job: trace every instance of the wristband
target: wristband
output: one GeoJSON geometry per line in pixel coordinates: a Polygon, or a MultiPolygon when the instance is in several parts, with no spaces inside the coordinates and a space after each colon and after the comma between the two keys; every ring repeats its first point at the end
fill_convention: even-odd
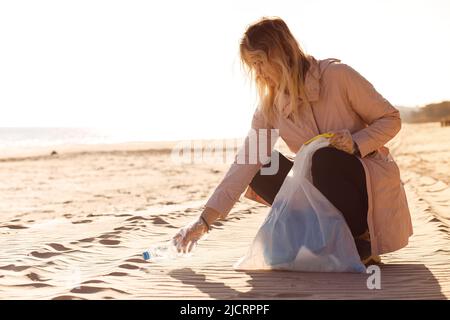
{"type": "Polygon", "coordinates": [[[210,226],[204,217],[201,215],[200,217],[204,224],[207,226],[208,232],[212,229],[211,228],[210,226]]]}

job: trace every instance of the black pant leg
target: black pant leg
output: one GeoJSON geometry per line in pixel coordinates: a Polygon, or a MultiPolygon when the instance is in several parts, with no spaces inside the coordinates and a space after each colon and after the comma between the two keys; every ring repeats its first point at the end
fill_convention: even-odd
{"type": "Polygon", "coordinates": [[[313,183],[321,192],[335,207],[341,211],[354,237],[361,235],[368,229],[367,219],[368,201],[365,173],[361,163],[357,157],[332,147],[326,147],[318,150],[313,154],[311,172],[312,170],[313,183]]]}
{"type": "MultiPolygon", "coordinates": [[[[365,173],[361,163],[356,157],[345,152],[331,147],[318,149],[314,154],[312,160],[312,171],[313,183],[337,209],[341,211],[352,233],[355,237],[364,233],[368,228],[367,222],[368,200],[365,173]]],[[[253,190],[262,198],[272,205],[274,199],[293,164],[290,160],[275,150],[271,157],[279,156],[279,169],[276,175],[261,175],[260,170],[255,176],[250,184],[253,190]]],[[[270,166],[269,162],[266,166],[270,166]]]]}
{"type": "MultiPolygon", "coordinates": [[[[250,184],[250,187],[263,199],[267,202],[272,204],[275,197],[284,181],[286,177],[293,165],[293,162],[285,157],[284,155],[275,150],[271,155],[271,158],[275,157],[279,157],[279,169],[275,175],[262,175],[261,170],[255,175],[250,184]]],[[[272,164],[269,162],[268,164],[264,165],[264,167],[268,167],[272,164]]]]}

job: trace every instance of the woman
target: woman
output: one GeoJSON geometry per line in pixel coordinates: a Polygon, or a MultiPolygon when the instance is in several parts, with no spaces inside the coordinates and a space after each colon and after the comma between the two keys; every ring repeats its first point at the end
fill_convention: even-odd
{"type": "MultiPolygon", "coordinates": [[[[278,129],[279,136],[284,140],[292,152],[296,153],[305,142],[319,134],[334,133],[330,140],[330,147],[320,149],[313,154],[311,171],[314,184],[343,215],[353,235],[362,260],[366,262],[373,256],[397,250],[407,245],[412,229],[410,214],[398,167],[384,145],[398,133],[401,127],[399,113],[387,100],[383,98],[367,80],[351,67],[335,59],[317,60],[303,51],[283,20],[279,18],[263,18],[247,28],[240,45],[241,60],[254,79],[259,92],[260,104],[253,116],[252,129],[259,131],[263,129],[278,129]]],[[[210,198],[199,218],[174,236],[181,251],[190,251],[193,244],[207,232],[215,220],[226,217],[235,203],[247,187],[246,197],[270,205],[292,165],[291,161],[275,151],[271,157],[279,157],[279,170],[273,175],[262,174],[262,160],[255,163],[235,161],[210,198]]],[[[268,134],[264,143],[272,150],[273,143],[268,134]]],[[[248,148],[250,139],[247,135],[243,149],[248,148]]]]}

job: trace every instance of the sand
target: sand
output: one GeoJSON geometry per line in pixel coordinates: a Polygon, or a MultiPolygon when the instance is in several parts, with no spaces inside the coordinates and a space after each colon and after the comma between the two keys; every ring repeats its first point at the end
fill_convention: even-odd
{"type": "Polygon", "coordinates": [[[268,211],[268,207],[243,199],[237,203],[227,220],[216,223],[208,238],[200,243],[191,257],[153,263],[142,260],[141,254],[148,246],[169,240],[178,228],[193,220],[226,170],[227,164],[173,164],[170,159],[170,148],[131,144],[94,148],[57,148],[58,156],[15,156],[0,160],[0,299],[281,299],[448,299],[450,295],[450,155],[450,127],[442,128],[434,124],[404,125],[399,135],[389,144],[400,167],[413,219],[414,235],[405,249],[382,256],[380,289],[367,289],[368,274],[305,273],[273,271],[239,272],[232,269],[233,263],[244,254],[268,211]]]}

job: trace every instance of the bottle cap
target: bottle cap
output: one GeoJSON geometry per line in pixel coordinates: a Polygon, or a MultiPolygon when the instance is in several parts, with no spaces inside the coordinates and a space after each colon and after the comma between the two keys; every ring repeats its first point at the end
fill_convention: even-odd
{"type": "Polygon", "coordinates": [[[147,251],[143,253],[143,259],[145,260],[149,260],[150,259],[150,255],[147,251]]]}

